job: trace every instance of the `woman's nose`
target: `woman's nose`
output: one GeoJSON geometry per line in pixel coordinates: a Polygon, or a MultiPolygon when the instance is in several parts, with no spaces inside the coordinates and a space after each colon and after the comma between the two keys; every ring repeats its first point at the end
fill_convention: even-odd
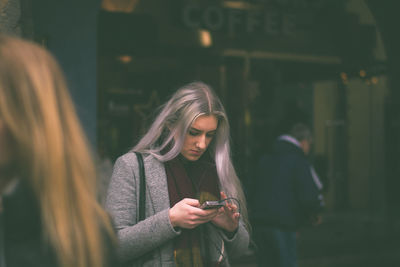
{"type": "Polygon", "coordinates": [[[206,147],[206,139],[205,135],[203,135],[199,136],[199,137],[196,144],[198,148],[204,150],[206,147]]]}

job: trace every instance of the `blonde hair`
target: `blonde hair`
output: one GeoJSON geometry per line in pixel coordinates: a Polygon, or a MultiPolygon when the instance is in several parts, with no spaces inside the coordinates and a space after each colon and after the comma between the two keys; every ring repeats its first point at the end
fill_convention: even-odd
{"type": "Polygon", "coordinates": [[[20,177],[27,177],[37,197],[43,223],[43,231],[50,244],[55,251],[61,266],[75,266],[79,267],[96,266],[103,266],[106,249],[104,242],[105,238],[104,233],[110,236],[109,240],[113,240],[112,227],[108,217],[96,199],[96,175],[94,166],[84,133],[81,128],[62,73],[59,66],[53,57],[44,49],[35,44],[12,37],[0,35],[0,118],[4,123],[12,138],[16,147],[17,159],[16,165],[25,173],[20,177]]]}
{"type": "Polygon", "coordinates": [[[229,122],[225,110],[219,99],[210,86],[202,82],[192,82],[178,89],[164,106],[146,134],[142,138],[132,150],[151,154],[158,159],[163,162],[173,159],[181,152],[186,134],[189,128],[196,118],[202,115],[214,115],[218,121],[218,126],[216,134],[208,149],[211,157],[215,162],[221,188],[229,197],[233,197],[239,200],[242,216],[249,229],[249,227],[245,197],[242,188],[241,183],[237,176],[231,160],[229,122]]]}

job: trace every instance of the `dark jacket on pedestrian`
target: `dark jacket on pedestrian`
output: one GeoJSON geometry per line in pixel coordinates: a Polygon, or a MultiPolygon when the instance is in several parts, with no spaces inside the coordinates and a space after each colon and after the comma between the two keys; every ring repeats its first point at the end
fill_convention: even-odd
{"type": "Polygon", "coordinates": [[[271,153],[263,156],[259,162],[256,174],[257,178],[254,195],[253,223],[259,225],[261,224],[293,231],[304,225],[309,224],[312,216],[320,212],[322,207],[320,198],[319,197],[320,193],[313,179],[311,172],[311,167],[302,149],[294,144],[285,140],[277,140],[271,153]]]}

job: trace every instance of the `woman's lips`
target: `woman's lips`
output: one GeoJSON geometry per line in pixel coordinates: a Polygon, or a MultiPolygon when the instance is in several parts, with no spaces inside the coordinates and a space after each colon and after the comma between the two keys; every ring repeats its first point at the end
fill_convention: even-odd
{"type": "Polygon", "coordinates": [[[201,153],[201,151],[194,150],[190,150],[191,153],[196,155],[200,155],[201,153]]]}

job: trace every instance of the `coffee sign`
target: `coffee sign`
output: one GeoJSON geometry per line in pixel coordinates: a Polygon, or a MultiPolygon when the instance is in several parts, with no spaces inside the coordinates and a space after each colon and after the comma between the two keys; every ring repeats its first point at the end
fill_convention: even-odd
{"type": "Polygon", "coordinates": [[[231,35],[244,33],[246,34],[261,33],[267,35],[274,35],[291,36],[301,31],[306,31],[310,29],[314,18],[313,13],[324,5],[325,0],[316,1],[296,0],[287,0],[263,1],[260,0],[256,1],[239,1],[245,4],[249,4],[247,8],[231,8],[226,6],[190,4],[183,6],[181,14],[181,18],[185,27],[192,28],[202,28],[214,31],[226,32],[231,35]]]}

